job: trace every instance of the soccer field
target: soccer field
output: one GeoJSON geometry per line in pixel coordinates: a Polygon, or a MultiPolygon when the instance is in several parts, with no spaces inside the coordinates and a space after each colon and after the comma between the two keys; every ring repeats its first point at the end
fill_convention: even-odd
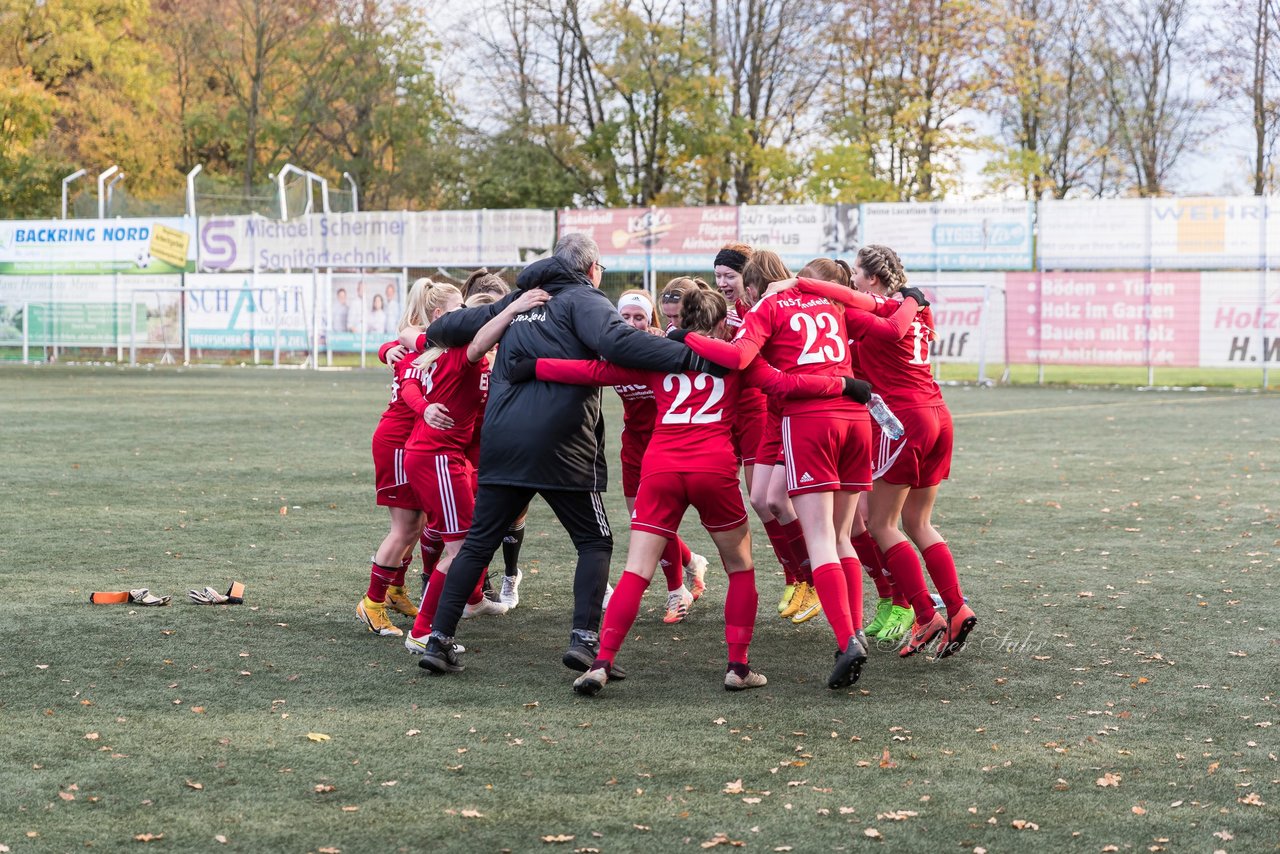
{"type": "MultiPolygon", "coordinates": [[[[395,639],[370,636],[353,618],[387,514],[374,505],[368,440],[388,394],[385,371],[311,373],[229,368],[185,370],[0,366],[0,428],[3,436],[0,637],[0,852],[138,849],[273,851],[650,851],[738,846],[755,851],[1261,851],[1280,843],[1280,598],[1276,580],[1280,544],[1280,397],[1252,392],[946,388],[958,432],[954,467],[935,512],[980,622],[962,654],[938,663],[876,649],[853,690],[826,690],[834,639],[821,618],[797,627],[774,616],[781,580],[761,531],[756,538],[761,605],[751,659],[770,685],[741,695],[723,691],[723,577],[713,561],[707,591],[683,625],[665,627],[659,578],[619,659],[629,675],[592,700],[574,694],[559,656],[568,640],[573,549],[545,506],[535,501],[526,535],[521,606],[506,616],[463,622],[464,674],[430,678],[395,639]],[[141,588],[175,596],[169,608],[88,605],[89,591],[141,588]],[[245,606],[196,607],[187,589],[245,583],[245,606]]],[[[626,555],[625,513],[616,482],[607,499],[617,538],[612,577],[626,555]]],[[[683,526],[695,551],[714,554],[705,534],[688,515],[683,526]]],[[[605,391],[614,474],[619,404],[605,391]]]]}

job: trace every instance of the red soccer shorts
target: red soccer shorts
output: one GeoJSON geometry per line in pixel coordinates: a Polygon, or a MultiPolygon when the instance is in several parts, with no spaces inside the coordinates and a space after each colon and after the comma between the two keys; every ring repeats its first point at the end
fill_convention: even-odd
{"type": "Polygon", "coordinates": [[[895,413],[904,426],[904,434],[899,440],[892,440],[882,434],[878,424],[873,424],[874,479],[884,479],[888,483],[920,488],[935,486],[949,476],[954,435],[952,418],[945,404],[904,410],[895,413]]]}
{"type": "Polygon", "coordinates": [[[427,527],[437,533],[444,542],[454,542],[464,539],[471,525],[474,508],[474,470],[464,456],[430,452],[407,451],[405,455],[405,467],[410,483],[421,500],[427,527]]]}
{"type": "Polygon", "coordinates": [[[676,535],[685,510],[691,505],[698,511],[703,526],[709,531],[731,530],[745,523],[747,517],[736,472],[659,472],[642,478],[631,520],[631,528],[670,538],[676,535]]]}
{"type": "Polygon", "coordinates": [[[641,469],[645,446],[649,440],[651,435],[639,435],[631,431],[624,431],[621,438],[621,453],[622,493],[625,498],[633,498],[637,495],[641,479],[641,469]]]}
{"type": "Polygon", "coordinates": [[[872,472],[870,418],[869,414],[847,418],[816,414],[784,416],[782,420],[782,435],[788,496],[793,496],[812,492],[863,491],[870,489],[872,472]]]}
{"type": "Polygon", "coordinates": [[[372,450],[375,469],[376,503],[380,506],[398,507],[413,510],[422,510],[421,503],[405,473],[403,444],[397,444],[383,440],[375,433],[372,442],[372,450]]]}
{"type": "Polygon", "coordinates": [[[771,409],[767,413],[765,424],[754,460],[756,464],[771,466],[775,465],[782,461],[782,451],[781,414],[771,409]]]}

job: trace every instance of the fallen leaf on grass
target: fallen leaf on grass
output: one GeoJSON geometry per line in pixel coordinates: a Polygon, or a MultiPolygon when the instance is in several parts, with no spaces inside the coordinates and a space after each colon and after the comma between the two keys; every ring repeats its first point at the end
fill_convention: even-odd
{"type": "Polygon", "coordinates": [[[316,784],[313,789],[314,792],[319,793],[327,793],[335,791],[335,786],[328,784],[316,784]]]}
{"type": "Polygon", "coordinates": [[[558,834],[554,835],[550,835],[542,836],[541,839],[544,843],[563,843],[571,841],[575,839],[575,835],[565,834],[558,834]]]}
{"type": "Polygon", "coordinates": [[[712,838],[701,843],[701,848],[707,849],[721,845],[728,845],[732,847],[745,847],[745,842],[741,840],[733,840],[723,833],[717,833],[712,838]]]}
{"type": "Polygon", "coordinates": [[[484,817],[482,813],[475,809],[464,809],[459,812],[462,818],[480,818],[484,817]]]}
{"type": "Polygon", "coordinates": [[[864,836],[875,839],[882,839],[882,834],[877,829],[870,827],[863,830],[864,836]]]}
{"type": "Polygon", "coordinates": [[[218,843],[223,844],[227,844],[228,840],[225,835],[217,834],[214,838],[218,843]]]}
{"type": "Polygon", "coordinates": [[[745,797],[741,799],[745,803],[752,805],[761,803],[762,799],[758,797],[745,797]]]}
{"type": "Polygon", "coordinates": [[[1095,781],[1097,786],[1102,787],[1118,787],[1122,779],[1120,775],[1115,774],[1111,772],[1107,772],[1095,781]]]}
{"type": "Polygon", "coordinates": [[[85,734],[83,738],[86,740],[97,741],[100,737],[99,733],[95,732],[90,732],[85,734]]]}
{"type": "Polygon", "coordinates": [[[67,801],[74,801],[75,797],[74,793],[69,792],[65,791],[60,791],[58,794],[60,799],[67,801]]]}
{"type": "Polygon", "coordinates": [[[1037,831],[1040,829],[1038,824],[1030,821],[1019,819],[1011,821],[1011,826],[1019,830],[1028,830],[1037,831]]]}
{"type": "Polygon", "coordinates": [[[350,805],[341,807],[341,811],[351,813],[359,811],[360,807],[358,806],[350,805]]]}
{"type": "Polygon", "coordinates": [[[185,784],[187,787],[197,791],[201,791],[204,787],[202,783],[193,781],[188,779],[189,780],[185,780],[185,784]]]}
{"type": "Polygon", "coordinates": [[[154,841],[158,841],[164,839],[164,833],[155,834],[147,833],[141,833],[134,836],[134,840],[146,843],[154,841]]]}
{"type": "Polygon", "coordinates": [[[1230,841],[1235,838],[1229,831],[1225,830],[1220,830],[1222,831],[1215,832],[1213,836],[1222,840],[1223,841],[1230,841]]]}
{"type": "Polygon", "coordinates": [[[1147,814],[1147,810],[1140,806],[1134,806],[1131,810],[1133,814],[1140,816],[1147,814]]]}
{"type": "Polygon", "coordinates": [[[398,784],[398,780],[389,780],[381,783],[381,786],[386,787],[392,787],[398,784]]]}
{"type": "Polygon", "coordinates": [[[728,794],[741,794],[744,790],[742,778],[726,783],[722,792],[728,794]]]}
{"type": "Polygon", "coordinates": [[[1260,807],[1265,806],[1265,803],[1256,792],[1251,792],[1243,798],[1238,798],[1237,801],[1242,804],[1251,805],[1260,807]]]}
{"type": "Polygon", "coordinates": [[[878,813],[876,817],[880,820],[905,821],[909,818],[918,816],[918,812],[907,810],[899,810],[883,813],[878,813]]]}
{"type": "Polygon", "coordinates": [[[331,740],[331,736],[327,734],[318,732],[308,732],[306,736],[309,741],[316,742],[325,742],[331,740]]]}
{"type": "Polygon", "coordinates": [[[331,846],[323,847],[318,849],[319,854],[341,854],[341,849],[331,846]]]}
{"type": "Polygon", "coordinates": [[[885,769],[897,767],[897,763],[891,760],[888,748],[885,748],[882,753],[882,756],[879,762],[879,767],[885,769]]]}
{"type": "Polygon", "coordinates": [[[528,709],[539,708],[539,702],[536,701],[532,702],[523,704],[523,708],[528,709]]]}
{"type": "Polygon", "coordinates": [[[417,729],[411,729],[405,732],[406,737],[412,737],[418,735],[421,731],[417,729]]]}

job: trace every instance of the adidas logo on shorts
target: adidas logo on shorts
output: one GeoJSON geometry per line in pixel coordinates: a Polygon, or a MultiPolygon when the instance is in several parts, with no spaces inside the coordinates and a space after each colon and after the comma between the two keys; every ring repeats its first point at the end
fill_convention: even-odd
{"type": "Polygon", "coordinates": [[[802,474],[799,480],[800,483],[812,483],[815,479],[807,472],[802,474]]]}

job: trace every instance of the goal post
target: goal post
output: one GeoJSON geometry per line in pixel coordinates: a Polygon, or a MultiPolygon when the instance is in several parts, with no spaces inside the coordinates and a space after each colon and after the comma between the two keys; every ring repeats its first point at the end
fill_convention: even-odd
{"type": "Polygon", "coordinates": [[[930,346],[930,358],[936,379],[943,379],[945,365],[976,365],[978,383],[984,385],[1007,381],[1009,377],[1008,349],[1006,345],[1006,301],[1004,288],[989,282],[953,279],[924,281],[912,279],[910,284],[923,290],[930,302],[937,336],[930,346]],[[999,368],[998,376],[992,377],[993,365],[999,368]]]}

